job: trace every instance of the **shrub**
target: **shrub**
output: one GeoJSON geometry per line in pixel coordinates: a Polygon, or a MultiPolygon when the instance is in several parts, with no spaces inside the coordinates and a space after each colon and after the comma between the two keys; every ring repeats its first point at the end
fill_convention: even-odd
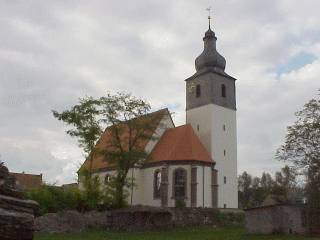
{"type": "MultiPolygon", "coordinates": [[[[38,202],[40,206],[40,210],[39,211],[40,215],[66,210],[76,210],[83,212],[93,210],[101,210],[117,208],[118,206],[115,200],[115,189],[114,187],[115,183],[113,178],[108,184],[104,185],[101,184],[98,176],[94,176],[84,169],[80,173],[82,185],[82,189],[80,190],[76,188],[64,188],[51,185],[43,185],[39,188],[33,189],[26,192],[26,197],[38,202]]],[[[128,206],[126,202],[123,202],[122,207],[128,206]]],[[[124,191],[124,196],[127,197],[127,191],[124,191]]],[[[127,185],[126,188],[131,187],[131,185],[127,185]]]]}
{"type": "Polygon", "coordinates": [[[112,199],[106,195],[99,181],[98,176],[93,176],[86,171],[83,171],[81,174],[83,187],[82,191],[76,188],[65,188],[59,187],[52,185],[43,185],[39,188],[33,189],[26,192],[26,197],[30,199],[34,200],[38,202],[40,206],[40,210],[39,211],[40,215],[56,212],[64,210],[77,210],[83,212],[93,210],[102,210],[107,208],[111,208],[113,205],[112,199]]]}
{"type": "Polygon", "coordinates": [[[175,207],[179,209],[185,208],[186,206],[186,205],[185,201],[181,199],[177,199],[176,201],[175,199],[175,207]]]}
{"type": "Polygon", "coordinates": [[[63,189],[65,188],[49,185],[43,185],[39,188],[33,189],[26,192],[27,197],[38,202],[40,206],[39,212],[42,216],[42,214],[55,212],[63,210],[80,210],[83,199],[81,192],[77,189],[63,189]]]}
{"type": "Polygon", "coordinates": [[[242,213],[226,213],[218,211],[216,214],[216,218],[218,223],[223,226],[243,226],[244,224],[244,214],[242,213]]]}
{"type": "Polygon", "coordinates": [[[83,189],[81,192],[82,199],[81,204],[81,210],[83,211],[92,210],[96,210],[100,208],[104,205],[103,190],[98,176],[94,176],[84,169],[82,169],[79,173],[80,178],[81,177],[82,181],[83,189]]]}

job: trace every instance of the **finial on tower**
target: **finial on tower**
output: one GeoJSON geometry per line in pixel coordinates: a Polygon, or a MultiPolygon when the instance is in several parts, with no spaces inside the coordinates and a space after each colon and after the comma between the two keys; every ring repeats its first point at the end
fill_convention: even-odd
{"type": "Polygon", "coordinates": [[[209,7],[206,9],[208,12],[208,19],[209,25],[209,29],[211,29],[211,7],[209,7]]]}

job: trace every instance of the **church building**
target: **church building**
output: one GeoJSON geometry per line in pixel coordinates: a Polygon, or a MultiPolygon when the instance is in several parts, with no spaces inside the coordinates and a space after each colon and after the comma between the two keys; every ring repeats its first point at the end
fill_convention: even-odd
{"type": "MultiPolygon", "coordinates": [[[[173,207],[180,201],[187,207],[232,208],[238,208],[237,177],[237,148],[236,115],[235,79],[225,72],[226,62],[225,58],[218,53],[216,49],[217,39],[209,24],[209,28],[205,33],[204,40],[204,50],[195,60],[196,73],[186,80],[186,124],[175,127],[168,109],[163,109],[149,114],[143,117],[150,117],[156,114],[160,116],[154,128],[152,137],[140,144],[148,155],[143,165],[131,168],[127,176],[134,179],[135,186],[128,190],[129,194],[127,201],[131,205],[137,205],[173,207]]],[[[107,181],[114,172],[107,159],[100,156],[93,159],[91,167],[93,174],[98,175],[102,183],[107,181]]],[[[107,128],[97,143],[97,148],[104,148],[110,140],[110,135],[107,128]]],[[[88,167],[90,163],[86,159],[82,167],[88,167]]]]}

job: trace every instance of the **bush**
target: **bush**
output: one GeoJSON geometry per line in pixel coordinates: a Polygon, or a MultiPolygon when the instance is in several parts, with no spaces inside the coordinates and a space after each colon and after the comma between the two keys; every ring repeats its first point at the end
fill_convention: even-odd
{"type": "Polygon", "coordinates": [[[218,223],[223,226],[243,226],[244,224],[244,214],[242,213],[225,213],[218,211],[216,214],[216,218],[218,223]]]}
{"type": "Polygon", "coordinates": [[[175,207],[179,209],[185,208],[186,206],[186,204],[184,200],[180,199],[176,199],[175,202],[175,207]]]}
{"type": "Polygon", "coordinates": [[[81,193],[78,189],[65,189],[61,187],[54,186],[48,185],[43,185],[39,188],[33,189],[26,192],[27,197],[38,202],[40,206],[39,212],[42,216],[42,214],[55,212],[63,210],[81,210],[81,206],[83,205],[84,200],[81,193]]]}
{"type": "MultiPolygon", "coordinates": [[[[116,192],[114,186],[114,180],[110,181],[107,185],[102,185],[99,181],[99,177],[91,175],[88,171],[84,170],[81,173],[82,185],[83,189],[81,191],[76,188],[65,188],[59,187],[52,185],[43,185],[39,188],[30,190],[26,192],[26,197],[39,203],[40,207],[39,213],[42,215],[48,213],[52,213],[64,210],[76,210],[83,212],[93,210],[102,210],[109,209],[118,208],[115,199],[116,192]]],[[[127,206],[126,202],[122,202],[122,207],[127,206]]],[[[127,191],[122,192],[126,198],[127,191]]]]}
{"type": "Polygon", "coordinates": [[[43,185],[39,188],[33,189],[26,192],[26,197],[39,203],[40,207],[39,213],[42,215],[48,213],[52,213],[64,210],[77,210],[83,212],[93,210],[102,210],[110,208],[114,205],[111,198],[107,196],[102,187],[97,176],[91,176],[88,172],[84,172],[82,176],[83,189],[81,191],[77,188],[65,188],[59,187],[52,185],[43,185]]]}

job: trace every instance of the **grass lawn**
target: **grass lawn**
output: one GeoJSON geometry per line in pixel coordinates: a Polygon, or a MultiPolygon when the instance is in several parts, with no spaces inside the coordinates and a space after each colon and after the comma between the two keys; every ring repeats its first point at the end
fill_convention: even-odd
{"type": "Polygon", "coordinates": [[[303,240],[320,239],[318,238],[312,238],[288,235],[271,235],[267,236],[261,235],[246,235],[244,229],[240,228],[224,228],[214,229],[206,227],[199,228],[187,229],[171,230],[167,231],[135,233],[112,232],[94,231],[83,233],[76,234],[72,234],[36,235],[35,240],[80,240],[84,239],[89,240],[290,240],[303,240]]]}

